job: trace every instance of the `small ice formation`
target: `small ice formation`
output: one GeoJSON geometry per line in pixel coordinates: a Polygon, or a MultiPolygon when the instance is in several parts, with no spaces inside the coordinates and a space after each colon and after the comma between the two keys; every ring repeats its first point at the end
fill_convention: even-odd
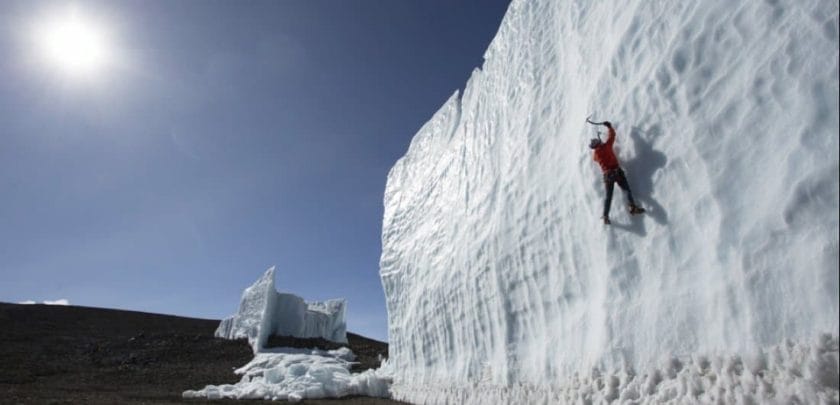
{"type": "Polygon", "coordinates": [[[274,266],[243,292],[238,313],[222,321],[216,332],[217,337],[232,339],[247,338],[255,354],[254,360],[234,372],[242,378],[237,384],[209,385],[202,389],[183,391],[183,398],[230,399],[257,399],[297,401],[307,398],[333,398],[351,395],[388,397],[391,380],[387,368],[354,373],[350,372],[355,356],[348,347],[327,351],[314,348],[309,350],[292,348],[265,348],[270,335],[279,335],[306,338],[318,337],[341,343],[347,343],[345,316],[345,301],[341,299],[307,303],[301,298],[291,294],[277,293],[274,284],[274,266]]]}
{"type": "Polygon", "coordinates": [[[275,267],[271,267],[252,285],[243,291],[238,313],[222,321],[215,332],[215,336],[230,339],[247,338],[255,353],[261,350],[271,335],[279,335],[306,338],[319,337],[341,343],[347,343],[345,313],[346,303],[344,299],[335,299],[322,302],[307,302],[295,295],[277,292],[274,285],[275,267]]]}
{"type": "Polygon", "coordinates": [[[667,1],[513,0],[485,56],[484,63],[417,133],[406,153],[389,172],[385,194],[380,270],[389,316],[389,362],[394,371],[394,399],[426,404],[561,403],[838,403],[838,220],[840,159],[838,155],[838,4],[836,0],[667,1]],[[616,150],[637,201],[649,212],[630,218],[619,189],[614,195],[611,227],[600,222],[604,191],[600,172],[587,146],[597,129],[584,123],[590,113],[595,121],[611,120],[617,130],[616,150]]]}

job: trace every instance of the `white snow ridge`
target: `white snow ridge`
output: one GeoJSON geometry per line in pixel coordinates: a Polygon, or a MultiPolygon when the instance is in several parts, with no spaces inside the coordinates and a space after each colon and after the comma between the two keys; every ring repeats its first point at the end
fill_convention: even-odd
{"type": "MultiPolygon", "coordinates": [[[[51,300],[45,300],[41,302],[41,304],[46,305],[57,305],[66,306],[70,305],[70,304],[69,300],[65,299],[61,298],[63,299],[51,300]]],[[[18,304],[29,305],[39,304],[35,301],[31,300],[24,300],[26,301],[22,301],[18,302],[18,304]]]]}
{"type": "Polygon", "coordinates": [[[473,73],[462,95],[455,93],[417,134],[405,156],[391,170],[386,187],[381,272],[388,307],[392,396],[415,403],[838,403],[838,208],[840,197],[838,142],[838,2],[833,0],[713,1],[696,2],[664,1],[514,0],[485,56],[484,66],[473,73]],[[612,120],[618,131],[616,150],[636,198],[649,213],[630,218],[617,189],[609,228],[599,222],[604,189],[587,145],[596,130],[583,121],[592,112],[596,120],[612,120]]]}

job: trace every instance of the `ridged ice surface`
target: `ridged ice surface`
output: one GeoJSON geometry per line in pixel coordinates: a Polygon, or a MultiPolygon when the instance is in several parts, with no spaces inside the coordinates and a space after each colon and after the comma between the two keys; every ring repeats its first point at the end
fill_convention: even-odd
{"type": "Polygon", "coordinates": [[[455,93],[417,134],[405,156],[392,169],[386,186],[381,272],[389,313],[390,363],[394,372],[393,396],[415,402],[608,401],[620,399],[641,401],[837,401],[838,269],[838,188],[838,2],[829,0],[725,1],[686,2],[641,0],[621,2],[514,0],[485,56],[484,66],[473,73],[462,95],[455,93]],[[610,228],[599,223],[604,192],[599,171],[586,145],[596,130],[583,121],[592,112],[595,120],[612,120],[618,132],[616,150],[637,200],[649,211],[642,217],[628,217],[620,190],[616,188],[610,228]]]}
{"type": "Polygon", "coordinates": [[[215,332],[215,336],[230,339],[247,338],[255,353],[263,350],[270,335],[290,336],[304,338],[313,338],[318,337],[337,342],[347,343],[345,313],[346,301],[342,299],[334,299],[321,302],[307,302],[302,298],[293,294],[279,293],[275,288],[275,267],[271,267],[252,285],[243,291],[238,312],[232,316],[221,321],[219,326],[215,332]]]}

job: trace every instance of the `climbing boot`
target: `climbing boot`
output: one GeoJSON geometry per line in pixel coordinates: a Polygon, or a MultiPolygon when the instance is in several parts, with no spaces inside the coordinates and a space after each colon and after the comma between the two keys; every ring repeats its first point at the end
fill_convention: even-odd
{"type": "Polygon", "coordinates": [[[645,212],[645,209],[642,208],[634,204],[630,204],[628,208],[629,213],[633,215],[640,214],[645,212]]]}

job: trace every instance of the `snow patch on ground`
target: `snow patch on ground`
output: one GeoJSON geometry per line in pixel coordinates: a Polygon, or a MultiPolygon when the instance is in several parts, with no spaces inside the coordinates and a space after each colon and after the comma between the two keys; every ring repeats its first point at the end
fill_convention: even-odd
{"type": "Polygon", "coordinates": [[[349,370],[355,355],[347,348],[327,351],[286,348],[278,348],[256,354],[252,361],[234,372],[243,377],[238,384],[209,385],[200,390],[190,390],[183,393],[183,398],[232,399],[257,399],[298,401],[302,399],[335,398],[350,395],[360,395],[376,397],[389,397],[390,377],[384,372],[379,370],[367,370],[361,373],[352,373],[349,370]]]}
{"type": "MultiPolygon", "coordinates": [[[[70,305],[70,304],[69,300],[65,299],[59,299],[57,300],[46,300],[42,302],[42,304],[47,305],[59,305],[66,306],[70,305]]],[[[35,301],[30,300],[26,300],[24,301],[18,302],[18,304],[29,305],[39,304],[35,301]]]]}

